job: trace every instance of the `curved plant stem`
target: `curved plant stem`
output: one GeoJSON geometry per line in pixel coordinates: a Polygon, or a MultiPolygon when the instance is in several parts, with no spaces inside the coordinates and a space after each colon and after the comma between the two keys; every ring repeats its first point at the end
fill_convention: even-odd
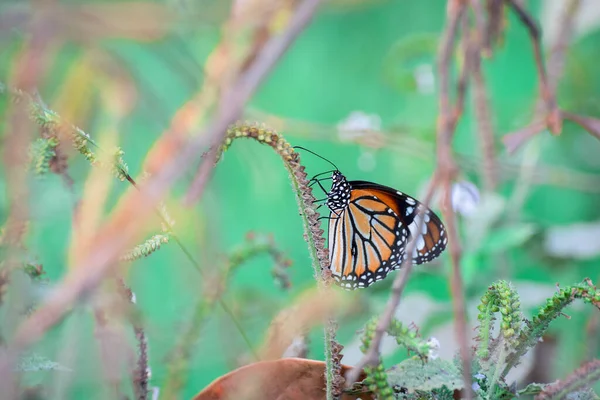
{"type": "MultiPolygon", "coordinates": [[[[274,131],[263,126],[244,124],[237,124],[229,128],[224,142],[216,153],[218,161],[223,151],[227,150],[236,138],[250,138],[271,147],[280,155],[290,175],[290,179],[296,196],[305,231],[305,238],[307,242],[312,260],[313,271],[320,291],[324,296],[331,281],[328,252],[325,246],[324,231],[320,228],[319,215],[314,205],[315,201],[304,167],[300,163],[300,157],[286,140],[274,131]]],[[[324,334],[325,337],[326,387],[327,400],[334,398],[333,390],[335,375],[332,355],[335,342],[335,324],[332,319],[326,318],[324,334]]]]}

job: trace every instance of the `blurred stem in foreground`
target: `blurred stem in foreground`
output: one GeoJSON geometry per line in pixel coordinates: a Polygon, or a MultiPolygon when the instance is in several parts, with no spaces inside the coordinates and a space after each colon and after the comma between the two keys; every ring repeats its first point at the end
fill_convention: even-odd
{"type": "MultiPolygon", "coordinates": [[[[206,286],[209,293],[204,297],[200,297],[194,309],[192,318],[185,332],[181,335],[177,344],[168,357],[167,374],[163,390],[163,396],[167,399],[176,399],[186,385],[190,362],[195,345],[206,320],[217,302],[222,296],[228,285],[228,281],[236,270],[246,262],[255,257],[264,254],[270,255],[275,263],[273,275],[280,283],[283,288],[289,287],[289,282],[283,271],[291,263],[282,254],[271,238],[263,235],[249,234],[246,243],[227,257],[228,262],[219,283],[213,285],[209,282],[206,286]]],[[[254,358],[259,358],[254,354],[254,358]]]]}
{"type": "MultiPolygon", "coordinates": [[[[108,157],[112,162],[102,162],[106,157],[99,158],[96,152],[104,152],[102,148],[83,130],[65,121],[55,112],[47,107],[43,102],[24,91],[17,89],[11,89],[0,83],[0,95],[8,95],[14,103],[19,104],[28,109],[30,118],[38,124],[44,131],[43,141],[70,141],[73,147],[89,161],[92,166],[97,166],[108,169],[119,181],[127,181],[136,188],[138,187],[134,179],[130,176],[127,165],[123,159],[124,152],[119,148],[114,149],[112,157],[108,157]]],[[[163,234],[156,235],[122,255],[122,261],[131,261],[148,255],[157,250],[162,243],[166,243],[169,239],[173,239],[184,253],[190,262],[198,272],[203,273],[199,263],[194,258],[191,253],[173,231],[174,222],[169,215],[163,203],[156,208],[156,212],[163,224],[163,234]]],[[[251,343],[232,312],[220,297],[218,301],[225,312],[229,315],[249,349],[253,352],[251,343]]],[[[48,146],[43,146],[47,151],[39,151],[32,153],[38,157],[32,164],[44,166],[45,162],[38,160],[41,156],[44,160],[50,156],[48,146]]],[[[47,172],[42,167],[39,172],[47,172]]],[[[39,144],[34,147],[40,148],[39,144]]]]}
{"type": "MultiPolygon", "coordinates": [[[[319,214],[316,209],[315,204],[316,199],[313,195],[305,169],[301,164],[299,155],[283,137],[274,131],[263,126],[247,124],[237,124],[230,127],[227,131],[223,145],[219,148],[216,155],[218,160],[224,151],[230,147],[234,140],[241,138],[253,139],[262,144],[266,144],[276,151],[282,159],[286,168],[290,174],[290,178],[297,200],[305,231],[305,238],[308,245],[315,277],[320,291],[326,293],[332,280],[331,275],[328,252],[325,246],[324,232],[320,227],[319,214]]],[[[335,372],[333,356],[335,324],[332,318],[325,318],[325,351],[327,394],[327,399],[334,398],[334,393],[342,389],[338,386],[343,380],[335,376],[335,372]]]]}

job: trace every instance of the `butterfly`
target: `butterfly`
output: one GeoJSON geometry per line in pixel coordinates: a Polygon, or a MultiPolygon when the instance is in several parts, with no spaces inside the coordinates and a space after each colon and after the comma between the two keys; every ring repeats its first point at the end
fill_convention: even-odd
{"type": "Polygon", "coordinates": [[[365,181],[349,181],[332,162],[307,149],[301,148],[329,162],[335,169],[315,176],[311,180],[311,185],[316,182],[328,196],[323,200],[330,210],[328,231],[328,240],[330,259],[330,267],[334,280],[345,289],[364,288],[385,278],[389,272],[399,269],[407,258],[411,257],[413,265],[423,264],[437,258],[447,246],[447,234],[441,219],[431,210],[412,197],[387,186],[365,181]],[[319,181],[332,179],[332,185],[329,193],[319,181]],[[416,241],[412,255],[407,255],[408,244],[414,237],[416,241]],[[317,179],[317,177],[331,172],[331,177],[317,179]]]}
{"type": "Polygon", "coordinates": [[[330,211],[328,241],[332,275],[339,285],[348,289],[363,288],[385,278],[391,271],[398,270],[409,255],[407,253],[408,244],[414,237],[416,241],[411,257],[413,265],[423,264],[436,258],[443,252],[447,243],[447,236],[443,223],[435,213],[410,196],[386,186],[366,181],[349,181],[337,168],[332,174],[332,186],[327,195],[326,204],[330,211]]]}

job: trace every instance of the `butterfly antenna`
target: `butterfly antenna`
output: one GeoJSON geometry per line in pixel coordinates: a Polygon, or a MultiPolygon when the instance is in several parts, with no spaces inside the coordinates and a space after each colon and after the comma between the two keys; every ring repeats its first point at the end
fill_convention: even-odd
{"type": "Polygon", "coordinates": [[[322,156],[312,151],[300,146],[295,146],[292,148],[296,149],[300,149],[308,152],[319,158],[320,158],[325,161],[332,165],[335,169],[337,171],[339,171],[339,169],[334,163],[322,156]]]}

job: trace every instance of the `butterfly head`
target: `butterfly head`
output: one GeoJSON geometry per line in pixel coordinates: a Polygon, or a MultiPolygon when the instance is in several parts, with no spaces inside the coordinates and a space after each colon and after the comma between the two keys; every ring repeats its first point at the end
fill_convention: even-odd
{"type": "Polygon", "coordinates": [[[351,194],[351,188],[346,178],[339,170],[335,170],[332,175],[332,186],[330,191],[327,197],[327,205],[329,209],[333,211],[340,210],[345,208],[349,205],[351,194]]]}

